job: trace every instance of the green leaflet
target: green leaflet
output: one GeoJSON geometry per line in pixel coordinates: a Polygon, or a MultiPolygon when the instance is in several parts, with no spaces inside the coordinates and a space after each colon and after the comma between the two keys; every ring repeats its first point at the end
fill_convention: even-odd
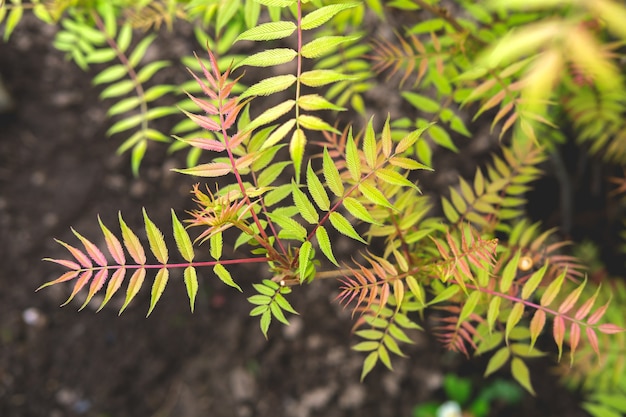
{"type": "Polygon", "coordinates": [[[292,22],[285,22],[282,21],[278,22],[273,22],[265,23],[245,31],[238,36],[234,41],[237,42],[242,40],[259,41],[264,41],[280,39],[290,36],[296,29],[296,25],[292,22]]]}
{"type": "Polygon", "coordinates": [[[346,108],[337,105],[327,100],[321,96],[316,94],[310,94],[308,95],[304,95],[299,97],[297,102],[299,107],[307,111],[326,110],[345,111],[346,108]]]}
{"type": "Polygon", "coordinates": [[[332,70],[327,70],[317,69],[319,70],[314,70],[303,72],[300,77],[301,82],[305,85],[311,87],[318,87],[326,85],[332,83],[340,81],[351,80],[355,78],[332,70]]]}
{"type": "Polygon", "coordinates": [[[510,352],[507,346],[501,348],[493,355],[489,361],[486,369],[484,375],[486,377],[500,369],[508,360],[510,357],[510,352]]]}
{"type": "Polygon", "coordinates": [[[297,52],[295,50],[288,48],[276,48],[253,54],[245,58],[235,65],[234,69],[245,65],[257,67],[265,67],[274,66],[290,62],[297,56],[297,52]]]}
{"type": "Polygon", "coordinates": [[[299,280],[302,284],[307,278],[307,271],[311,262],[311,258],[314,254],[311,242],[307,240],[301,246],[298,254],[299,268],[299,280]]]}
{"type": "Polygon", "coordinates": [[[236,284],[228,270],[222,265],[218,263],[214,266],[213,271],[218,277],[223,282],[227,285],[237,289],[241,292],[243,292],[240,286],[236,284]]]}
{"type": "Polygon", "coordinates": [[[521,385],[530,393],[533,395],[536,395],[531,383],[530,378],[530,374],[528,368],[524,362],[520,358],[514,357],[511,363],[511,371],[514,378],[521,385]]]}
{"type": "Polygon", "coordinates": [[[339,45],[343,43],[353,41],[360,38],[360,36],[323,36],[309,42],[302,47],[301,52],[305,58],[317,58],[335,51],[339,45]]]}
{"type": "Polygon", "coordinates": [[[169,276],[169,270],[166,268],[161,268],[157,273],[155,280],[152,287],[151,296],[150,306],[147,315],[148,316],[150,315],[161,296],[167,284],[169,276]]]}
{"type": "Polygon", "coordinates": [[[381,224],[375,220],[365,206],[362,205],[359,201],[354,198],[350,197],[345,197],[342,203],[348,212],[356,218],[372,224],[381,224]]]}
{"type": "Polygon", "coordinates": [[[319,208],[324,211],[330,211],[330,201],[327,193],[322,183],[317,175],[313,170],[311,166],[311,162],[309,161],[306,174],[307,186],[309,192],[313,198],[313,199],[319,208]]]}
{"type": "Polygon", "coordinates": [[[298,185],[292,179],[292,194],[295,206],[297,207],[300,214],[308,223],[313,224],[318,223],[319,219],[319,215],[317,211],[306,195],[300,190],[298,185]]]}
{"type": "Polygon", "coordinates": [[[353,239],[365,244],[367,243],[355,230],[348,220],[344,216],[337,212],[331,212],[329,215],[330,222],[335,229],[341,233],[353,239]]]}
{"type": "Polygon", "coordinates": [[[366,199],[375,204],[395,210],[393,206],[387,199],[384,194],[373,185],[368,182],[363,182],[358,185],[359,192],[360,191],[366,199]]]}
{"type": "Polygon", "coordinates": [[[344,186],[338,170],[326,147],[325,146],[323,157],[323,173],[326,183],[331,191],[338,197],[343,197],[344,190],[344,186]]]}
{"type": "Polygon", "coordinates": [[[287,239],[293,239],[301,241],[305,241],[307,234],[306,229],[296,221],[291,218],[285,216],[281,214],[275,213],[270,213],[268,215],[272,221],[278,224],[282,229],[278,236],[287,239]]]}
{"type": "Polygon", "coordinates": [[[302,161],[304,154],[307,139],[303,130],[299,128],[294,131],[294,132],[290,141],[289,148],[290,155],[294,165],[295,177],[297,182],[299,183],[301,168],[302,161]]]}
{"type": "Polygon", "coordinates": [[[149,218],[144,207],[142,210],[144,219],[145,227],[150,247],[151,250],[159,262],[163,264],[166,264],[168,260],[168,252],[166,244],[163,235],[157,227],[149,218]]]}
{"type": "Polygon", "coordinates": [[[263,80],[247,89],[241,94],[240,98],[244,98],[252,96],[267,96],[285,90],[295,83],[296,77],[291,74],[286,75],[282,75],[268,78],[263,80]]]}
{"type": "Polygon", "coordinates": [[[254,0],[263,5],[270,7],[274,6],[275,7],[284,7],[289,6],[295,3],[297,1],[295,0],[254,0]]]}
{"type": "Polygon", "coordinates": [[[351,177],[355,181],[359,181],[361,176],[361,163],[360,158],[357,147],[352,136],[352,132],[350,130],[346,144],[346,164],[351,177]]]}
{"type": "Polygon", "coordinates": [[[316,238],[319,246],[322,252],[334,265],[338,267],[339,265],[332,251],[332,247],[328,233],[324,226],[319,225],[316,230],[316,238]]]}
{"type": "Polygon", "coordinates": [[[310,130],[325,131],[333,132],[339,134],[340,132],[329,124],[318,117],[304,114],[298,116],[297,121],[300,125],[302,127],[310,130]]]}
{"type": "Polygon", "coordinates": [[[126,268],[120,268],[115,271],[112,276],[107,285],[107,290],[106,288],[105,296],[100,306],[97,311],[98,312],[109,302],[112,297],[118,290],[120,288],[126,272],[126,268]]]}
{"type": "Polygon", "coordinates": [[[120,79],[124,77],[127,73],[126,69],[122,64],[118,64],[106,68],[93,78],[92,82],[94,85],[111,83],[120,79]]]}
{"type": "Polygon", "coordinates": [[[188,296],[190,303],[190,308],[192,313],[194,311],[196,296],[197,298],[198,287],[198,283],[196,271],[194,267],[188,266],[184,271],[184,280],[188,296]]]}
{"type": "Polygon", "coordinates": [[[243,134],[255,130],[255,129],[268,123],[274,122],[277,119],[291,110],[295,104],[295,100],[288,100],[270,108],[266,110],[261,114],[249,123],[239,134],[243,134]]]}
{"type": "Polygon", "coordinates": [[[141,40],[134,49],[130,55],[128,59],[129,65],[133,67],[137,67],[145,55],[148,48],[157,36],[155,35],[150,35],[141,40]]]}
{"type": "Polygon", "coordinates": [[[310,13],[306,15],[302,18],[301,27],[304,30],[308,30],[316,28],[322,25],[332,18],[337,14],[342,11],[359,5],[359,3],[344,3],[342,4],[337,4],[325,6],[315,10],[310,13]]]}

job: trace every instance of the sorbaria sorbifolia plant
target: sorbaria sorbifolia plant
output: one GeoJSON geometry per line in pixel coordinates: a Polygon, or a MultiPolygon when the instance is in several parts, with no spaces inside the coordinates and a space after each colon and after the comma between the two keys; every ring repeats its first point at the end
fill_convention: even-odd
{"type": "MultiPolygon", "coordinates": [[[[163,295],[171,269],[182,268],[192,311],[199,286],[198,270],[207,268],[225,284],[237,290],[246,278],[231,275],[232,264],[255,263],[264,265],[270,278],[251,283],[254,292],[246,295],[266,337],[272,320],[287,324],[289,314],[298,314],[287,298],[326,277],[339,279],[339,302],[352,309],[355,320],[355,350],[364,353],[362,379],[379,363],[391,369],[393,355],[404,356],[403,345],[412,343],[410,334],[426,323],[447,349],[470,355],[490,355],[485,377],[506,366],[520,384],[533,393],[527,362],[543,354],[534,345],[546,333],[554,340],[558,360],[565,354],[570,375],[588,391],[585,408],[598,417],[625,412],[626,387],[623,340],[625,289],[618,280],[588,280],[585,256],[574,256],[555,230],[545,230],[525,217],[526,196],[550,159],[558,162],[558,145],[565,140],[564,128],[593,158],[622,166],[626,165],[626,133],[623,46],[626,39],[626,7],[611,0],[510,0],[506,1],[368,0],[364,2],[335,0],[73,1],[10,1],[0,9],[6,39],[29,8],[43,21],[61,24],[54,44],[79,66],[106,64],[94,77],[94,84],[103,86],[102,99],[114,99],[107,113],[116,119],[108,134],[126,136],[120,150],[132,150],[132,166],[138,172],[148,140],[171,141],[172,150],[187,149],[189,165],[175,171],[207,180],[192,187],[197,207],[182,219],[172,210],[172,240],[144,212],[146,246],[120,215],[118,232],[99,222],[107,248],[99,248],[72,228],[81,248],[59,241],[70,253],[72,259],[47,259],[67,269],[59,278],[42,286],[73,282],[68,304],[81,290],[87,294],[82,308],[103,292],[102,310],[124,285],[123,312],[147,281],[152,288],[149,315],[163,295]],[[457,145],[474,137],[467,120],[489,125],[500,147],[487,164],[476,167],[472,178],[462,178],[441,197],[421,193],[419,186],[420,171],[433,169],[433,152],[458,151],[457,145]],[[181,19],[193,25],[202,53],[180,57],[194,78],[183,86],[155,84],[152,75],[171,65],[168,61],[144,62],[145,52],[163,24],[172,30],[181,19]],[[385,113],[369,116],[366,91],[383,81],[388,94],[398,94],[414,114],[396,119],[385,113]],[[360,249],[360,256],[340,257],[332,236],[347,235],[360,249]],[[154,119],[183,117],[169,133],[155,129],[154,119]],[[211,259],[196,259],[196,246],[206,245],[211,259]],[[177,106],[160,104],[160,96],[179,96],[177,106]],[[386,15],[401,19],[402,27],[387,28],[386,15]],[[223,239],[233,240],[235,252],[224,252],[223,239]],[[282,98],[269,104],[263,97],[276,94],[282,98]],[[184,261],[170,262],[171,250],[184,261]],[[230,51],[247,49],[253,52],[244,56],[230,51]]],[[[615,200],[625,189],[625,178],[615,178],[615,200]]]]}

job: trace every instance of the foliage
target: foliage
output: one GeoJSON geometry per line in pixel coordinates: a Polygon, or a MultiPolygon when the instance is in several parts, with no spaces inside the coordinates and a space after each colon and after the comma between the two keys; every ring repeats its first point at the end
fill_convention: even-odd
{"type": "Polygon", "coordinates": [[[585,408],[596,415],[610,415],[593,404],[602,403],[622,412],[623,402],[606,400],[624,387],[623,372],[599,387],[588,381],[607,380],[607,372],[624,364],[617,349],[625,325],[620,304],[609,302],[613,281],[603,284],[586,276],[584,261],[570,254],[568,242],[525,217],[526,197],[565,135],[561,127],[570,126],[579,145],[603,161],[626,164],[623,72],[619,66],[625,34],[626,8],[609,0],[476,2],[457,0],[458,11],[449,10],[436,0],[365,1],[281,0],[106,2],[13,0],[0,8],[5,40],[10,37],[27,8],[45,22],[61,25],[54,44],[79,66],[103,65],[92,81],[105,86],[100,97],[114,100],[107,113],[118,118],[108,133],[128,135],[119,150],[132,150],[132,164],[136,174],[149,140],[170,141],[169,136],[153,126],[155,119],[185,115],[169,132],[175,139],[169,150],[190,149],[188,165],[175,171],[211,181],[192,190],[197,207],[182,223],[172,211],[172,235],[182,262],[170,262],[167,240],[144,210],[146,244],[119,215],[119,231],[111,231],[100,221],[106,252],[72,229],[82,248],[60,241],[72,258],[46,259],[67,268],[67,272],[41,287],[74,281],[67,305],[82,289],[88,293],[81,309],[103,290],[102,309],[127,280],[126,294],[120,313],[128,307],[148,278],[153,279],[148,315],[152,312],[167,286],[170,269],[182,268],[192,311],[199,286],[197,268],[211,268],[216,277],[232,288],[246,293],[266,338],[272,319],[288,324],[288,314],[298,314],[287,298],[291,291],[325,278],[340,279],[339,302],[353,309],[356,352],[365,352],[362,379],[380,362],[391,370],[393,355],[404,356],[413,333],[427,328],[449,349],[467,355],[490,355],[485,377],[507,367],[516,381],[534,394],[528,362],[546,354],[538,349],[538,339],[546,334],[555,342],[557,359],[569,355],[568,365],[581,376],[578,380],[591,394],[585,408]],[[471,178],[462,178],[440,196],[421,193],[420,186],[442,152],[457,152],[477,135],[469,120],[489,124],[499,147],[487,164],[477,166],[471,178]],[[194,78],[180,87],[152,82],[157,71],[174,68],[169,61],[147,61],[147,51],[162,25],[173,31],[178,19],[191,24],[203,53],[179,57],[194,78]],[[384,72],[386,90],[404,100],[410,115],[398,118],[387,114],[364,117],[370,110],[366,91],[380,82],[384,72]],[[401,14],[406,26],[388,38],[376,36],[361,22],[372,19],[385,28],[385,18],[401,14]],[[233,264],[263,263],[269,278],[249,283],[230,273],[233,264]],[[336,243],[341,235],[363,249],[351,259],[338,256],[336,243]],[[196,261],[193,249],[207,243],[211,260],[196,261]],[[616,362],[615,367],[591,366],[593,356],[616,362]],[[235,253],[224,253],[223,239],[234,239],[235,253]]]}
{"type": "Polygon", "coordinates": [[[514,406],[520,403],[523,397],[523,392],[519,386],[505,380],[494,380],[477,392],[473,392],[472,387],[472,380],[468,378],[460,377],[454,374],[445,374],[443,381],[443,391],[447,400],[443,403],[429,402],[417,405],[412,412],[412,417],[429,417],[455,415],[461,416],[461,409],[466,410],[473,417],[484,417],[490,415],[490,411],[492,403],[496,402],[502,405],[514,406]]]}

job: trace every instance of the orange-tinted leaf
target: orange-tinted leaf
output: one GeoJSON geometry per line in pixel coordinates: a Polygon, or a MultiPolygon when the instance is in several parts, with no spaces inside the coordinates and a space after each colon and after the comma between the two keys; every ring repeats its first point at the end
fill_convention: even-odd
{"type": "Polygon", "coordinates": [[[544,310],[536,310],[536,311],[530,323],[529,330],[530,330],[531,338],[530,347],[532,348],[535,344],[538,337],[542,331],[545,325],[546,319],[546,315],[544,310]]]}
{"type": "Polygon", "coordinates": [[[89,255],[99,266],[103,266],[107,265],[107,261],[105,257],[95,244],[94,244],[79,233],[73,228],[70,229],[76,237],[78,237],[81,242],[89,255]]]}
{"type": "Polygon", "coordinates": [[[81,271],[77,270],[73,270],[65,273],[55,280],[45,283],[35,290],[38,291],[46,287],[74,279],[79,273],[81,271]]]}
{"type": "Polygon", "coordinates": [[[80,250],[62,241],[55,239],[55,241],[65,247],[83,267],[87,268],[91,268],[93,265],[91,261],[87,255],[86,255],[80,250]]]}
{"type": "Polygon", "coordinates": [[[569,346],[570,344],[570,366],[573,365],[575,353],[580,340],[580,327],[576,322],[572,322],[570,329],[569,346]]]}
{"type": "Polygon", "coordinates": [[[560,359],[562,355],[562,347],[565,334],[565,324],[564,320],[562,316],[557,316],[554,318],[553,329],[553,336],[558,348],[559,352],[558,358],[560,359]]]}
{"type": "Polygon", "coordinates": [[[586,279],[561,303],[558,310],[560,314],[564,314],[568,312],[574,306],[581,294],[587,282],[586,279]]]}
{"type": "Polygon", "coordinates": [[[144,250],[138,238],[135,234],[127,225],[123,219],[120,211],[118,214],[119,221],[122,231],[122,235],[124,244],[129,253],[133,259],[136,263],[142,265],[146,263],[146,258],[144,250]]]}
{"type": "Polygon", "coordinates": [[[68,298],[61,306],[64,306],[68,304],[74,297],[89,281],[93,274],[93,270],[88,270],[84,272],[83,272],[78,279],[75,284],[71,294],[68,298]]]}
{"type": "Polygon", "coordinates": [[[108,302],[117,291],[120,287],[124,278],[126,272],[126,268],[120,268],[115,271],[108,284],[106,290],[105,297],[97,311],[97,312],[101,310],[108,302]]]}
{"type": "Polygon", "coordinates": [[[596,300],[599,293],[601,287],[598,287],[595,292],[593,296],[586,301],[578,310],[575,315],[575,319],[578,320],[582,320],[588,315],[596,300]]]}
{"type": "Polygon", "coordinates": [[[99,216],[98,217],[99,225],[104,235],[106,244],[109,252],[118,265],[125,265],[125,257],[123,249],[121,244],[117,237],[104,225],[99,216]]]}
{"type": "Polygon", "coordinates": [[[600,307],[592,314],[587,322],[589,325],[593,325],[597,323],[604,315],[609,305],[610,300],[609,302],[600,307]]]}
{"type": "Polygon", "coordinates": [[[80,307],[79,311],[83,309],[91,300],[96,293],[102,288],[108,277],[109,272],[107,269],[103,269],[98,271],[96,275],[92,281],[89,290],[88,295],[82,306],[80,307]]]}

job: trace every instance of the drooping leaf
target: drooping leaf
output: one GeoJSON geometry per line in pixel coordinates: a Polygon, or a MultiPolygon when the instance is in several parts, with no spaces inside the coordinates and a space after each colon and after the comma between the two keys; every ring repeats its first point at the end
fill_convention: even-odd
{"type": "Polygon", "coordinates": [[[167,284],[169,277],[169,270],[166,268],[161,268],[157,273],[152,287],[150,305],[149,310],[146,316],[149,316],[153,310],[161,296],[167,284]]]}
{"type": "Polygon", "coordinates": [[[533,395],[536,395],[531,383],[530,378],[530,373],[527,366],[521,359],[517,357],[513,357],[511,364],[511,371],[513,376],[516,381],[530,393],[533,395]]]}
{"type": "Polygon", "coordinates": [[[237,289],[241,292],[244,292],[241,288],[233,279],[230,273],[223,265],[218,263],[214,266],[213,271],[220,279],[223,282],[227,285],[237,289]]]}
{"type": "Polygon", "coordinates": [[[141,288],[146,274],[145,268],[140,268],[135,270],[129,281],[125,300],[122,306],[119,311],[120,316],[125,309],[126,309],[129,304],[135,297],[141,288]]]}
{"type": "Polygon", "coordinates": [[[187,292],[188,297],[190,302],[190,308],[192,313],[193,313],[198,290],[198,283],[196,271],[193,266],[187,266],[184,271],[184,280],[187,292]]]}

